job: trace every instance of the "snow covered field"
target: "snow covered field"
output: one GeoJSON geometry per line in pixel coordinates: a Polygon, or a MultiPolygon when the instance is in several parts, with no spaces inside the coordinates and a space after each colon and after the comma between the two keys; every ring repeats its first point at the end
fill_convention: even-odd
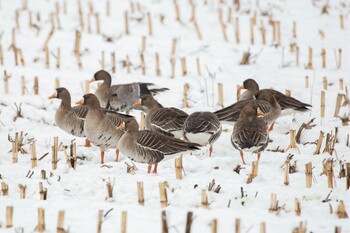
{"type": "MultiPolygon", "coordinates": [[[[0,180],[9,186],[8,196],[0,195],[0,232],[33,232],[38,223],[37,208],[45,208],[46,232],[56,232],[58,211],[65,210],[64,228],[70,232],[98,232],[98,211],[103,210],[102,232],[121,232],[121,211],[127,211],[127,232],[162,232],[161,210],[166,210],[169,233],[185,232],[187,212],[192,211],[194,215],[191,232],[216,232],[211,228],[212,220],[217,219],[217,233],[235,232],[236,219],[240,219],[242,232],[260,232],[260,224],[265,223],[267,232],[291,232],[303,222],[307,232],[324,233],[334,232],[336,226],[341,227],[341,233],[350,232],[349,219],[338,219],[337,212],[339,201],[343,201],[349,213],[350,197],[344,178],[339,178],[339,160],[350,163],[350,147],[346,145],[350,127],[343,126],[340,119],[333,116],[338,93],[345,93],[345,87],[349,88],[350,58],[350,1],[330,0],[326,15],[321,13],[324,9],[325,1],[290,0],[240,1],[240,9],[229,0],[177,0],[181,21],[176,20],[174,1],[149,0],[142,1],[110,0],[110,17],[106,12],[107,1],[98,0],[90,1],[81,0],[84,29],[78,14],[78,1],[59,1],[27,0],[27,9],[23,9],[23,1],[1,0],[0,5],[0,40],[4,61],[0,66],[1,78],[5,70],[8,76],[9,93],[5,94],[5,78],[0,79],[0,180]],[[78,158],[77,170],[68,169],[63,150],[58,152],[58,169],[52,170],[51,165],[53,137],[58,136],[59,142],[69,146],[73,136],[67,134],[54,125],[54,115],[60,101],[47,99],[55,90],[55,79],[70,91],[74,102],[84,95],[85,84],[102,65],[102,50],[106,70],[112,73],[111,53],[116,52],[116,72],[112,74],[113,84],[135,82],[151,82],[171,90],[155,96],[162,105],[178,107],[189,113],[201,110],[219,110],[217,84],[223,83],[224,107],[236,101],[236,89],[246,78],[254,78],[262,88],[273,88],[282,92],[289,89],[293,97],[313,105],[312,112],[279,118],[269,137],[273,140],[262,154],[257,177],[248,185],[247,179],[257,155],[245,154],[246,165],[242,165],[239,153],[230,143],[232,126],[223,125],[224,132],[214,146],[213,157],[209,157],[209,148],[205,147],[191,155],[187,153],[183,155],[184,178],[178,181],[175,176],[174,159],[160,162],[157,174],[147,174],[147,165],[135,163],[138,169],[134,175],[127,173],[125,162],[131,164],[130,160],[122,155],[119,163],[114,162],[114,150],[109,150],[105,159],[107,166],[100,166],[99,148],[83,148],[84,139],[76,138],[78,158]],[[12,163],[11,152],[12,145],[7,139],[22,131],[27,134],[24,141],[35,138],[38,158],[49,152],[32,170],[29,144],[22,146],[29,154],[19,154],[18,163],[12,163]],[[290,142],[289,132],[312,119],[316,125],[301,137],[300,154],[294,149],[284,152],[272,152],[275,148],[286,149],[290,142]],[[334,154],[322,153],[325,146],[325,137],[319,155],[313,155],[317,144],[311,143],[318,139],[320,131],[333,134],[336,126],[339,130],[334,154]],[[326,175],[321,176],[323,159],[334,158],[335,188],[328,188],[326,175]],[[289,174],[289,185],[285,185],[283,165],[289,153],[294,155],[292,162],[297,161],[296,173],[289,174]],[[25,65],[15,63],[12,41],[12,29],[16,27],[16,9],[19,27],[16,31],[16,47],[22,51],[25,65]],[[207,191],[210,208],[203,208],[201,202],[202,189],[206,189],[213,178],[221,188],[220,192],[207,191]],[[269,14],[280,23],[280,46],[273,42],[273,30],[269,22],[269,14]],[[310,189],[305,187],[305,165],[312,162],[315,181],[310,189]],[[79,69],[74,50],[76,30],[82,31],[80,48],[82,68],[79,69]],[[167,180],[168,207],[161,209],[159,183],[167,180]],[[46,67],[43,46],[52,26],[52,19],[55,25],[54,32],[48,44],[50,65],[46,67]],[[328,85],[325,91],[325,118],[320,118],[323,77],[327,77],[328,85]],[[269,213],[271,193],[277,194],[278,205],[282,208],[277,212],[269,213]],[[138,204],[137,182],[143,182],[145,199],[144,207],[138,204]],[[6,206],[13,206],[13,228],[6,228],[6,206]],[[184,83],[189,83],[189,108],[182,109],[184,83]],[[147,36],[144,52],[145,74],[141,73],[142,36],[147,36]],[[249,51],[253,55],[249,65],[240,65],[243,53],[249,51]],[[106,183],[114,180],[113,198],[107,199],[106,183]],[[192,11],[191,3],[195,5],[195,17],[202,39],[198,35],[191,19],[192,11]],[[47,200],[40,200],[39,181],[47,188],[47,200]],[[257,16],[252,46],[250,24],[255,12],[257,16]],[[313,69],[307,69],[309,47],[313,49],[313,69]],[[296,65],[296,52],[291,52],[290,45],[295,43],[299,49],[299,66],[296,65]],[[294,210],[295,198],[300,200],[301,215],[297,217],[294,210]],[[156,52],[159,57],[161,75],[157,77],[155,72],[156,52]],[[221,9],[227,40],[225,41],[219,18],[219,9],[221,9]],[[26,199],[20,199],[19,185],[26,186],[26,199]],[[149,35],[147,12],[151,14],[153,36],[149,35]],[[182,75],[181,58],[186,58],[187,76],[182,75]],[[39,79],[39,95],[34,95],[34,77],[39,79]],[[125,34],[125,11],[128,11],[129,35],[125,34]],[[16,105],[21,105],[21,116],[14,121],[16,105]],[[322,48],[326,50],[326,68],[322,67],[322,48]],[[266,30],[266,45],[262,41],[261,22],[266,30]],[[130,74],[124,65],[126,56],[131,60],[130,74]],[[342,49],[341,67],[337,67],[338,49],[342,49]],[[57,48],[60,48],[60,69],[56,67],[57,48]],[[100,33],[97,33],[95,12],[99,14],[100,33]],[[235,33],[237,17],[239,21],[239,45],[235,33]],[[175,75],[172,79],[171,58],[175,59],[175,75]],[[48,178],[44,181],[40,177],[41,170],[45,170],[48,178]],[[339,90],[339,78],[344,80],[344,90],[339,90]],[[240,163],[242,168],[239,174],[232,170],[240,163]],[[25,80],[25,95],[21,95],[23,76],[25,80]],[[172,57],[173,38],[177,40],[175,52],[172,57]],[[29,26],[29,12],[31,12],[34,26],[29,26]],[[344,29],[341,29],[340,15],[344,15],[344,29]],[[296,38],[293,38],[293,22],[296,22],[296,38]],[[309,88],[305,88],[305,76],[309,76],[309,88]],[[197,57],[200,62],[201,77],[197,69],[197,57]],[[229,18],[229,7],[233,12],[229,18]],[[58,29],[57,17],[61,23],[58,29]],[[324,201],[330,192],[329,200],[324,201]]],[[[349,104],[340,108],[340,116],[349,115],[349,104]]],[[[140,119],[140,112],[132,111],[133,115],[140,119]]],[[[89,89],[93,92],[97,86],[94,82],[89,89]]]]}

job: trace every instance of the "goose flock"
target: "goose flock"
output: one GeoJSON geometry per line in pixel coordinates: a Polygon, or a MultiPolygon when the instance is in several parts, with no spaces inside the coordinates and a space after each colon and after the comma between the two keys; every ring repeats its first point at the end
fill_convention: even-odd
{"type": "Polygon", "coordinates": [[[269,134],[273,129],[275,121],[280,117],[285,115],[308,111],[312,106],[272,89],[260,89],[256,81],[252,79],[246,79],[237,91],[246,90],[239,97],[237,102],[227,107],[214,112],[195,112],[190,115],[179,109],[172,107],[164,107],[154,98],[158,93],[170,90],[166,88],[150,88],[155,85],[151,83],[136,83],[112,85],[111,75],[105,70],[97,71],[89,82],[103,81],[101,85],[96,89],[95,94],[85,94],[82,99],[76,102],[77,106],[71,107],[71,95],[65,87],[57,88],[55,93],[48,98],[60,99],[61,103],[55,114],[55,121],[57,126],[66,132],[77,137],[86,137],[85,146],[90,146],[90,142],[101,149],[101,163],[104,163],[105,150],[111,148],[116,150],[116,162],[120,152],[135,162],[148,164],[148,173],[152,172],[152,168],[154,164],[153,173],[157,173],[158,163],[164,159],[192,150],[197,150],[202,146],[209,145],[209,157],[213,152],[213,145],[222,133],[222,124],[234,124],[231,138],[231,142],[234,148],[239,150],[243,164],[245,164],[243,152],[257,153],[259,160],[261,152],[267,147],[269,140],[269,134]],[[129,115],[129,112],[134,109],[146,112],[145,123],[145,130],[139,130],[139,126],[134,116],[129,115]]]}

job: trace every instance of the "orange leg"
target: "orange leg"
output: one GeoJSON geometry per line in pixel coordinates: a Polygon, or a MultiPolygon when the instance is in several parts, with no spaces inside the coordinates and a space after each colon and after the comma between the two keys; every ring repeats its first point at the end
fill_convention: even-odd
{"type": "Polygon", "coordinates": [[[209,149],[210,154],[210,158],[212,156],[213,148],[211,145],[209,149]]]}
{"type": "Polygon", "coordinates": [[[154,166],[153,173],[157,173],[157,170],[158,164],[157,162],[154,166]]]}
{"type": "Polygon", "coordinates": [[[102,151],[101,152],[101,160],[100,158],[101,164],[104,164],[104,153],[106,152],[102,151]]]}
{"type": "Polygon", "coordinates": [[[240,151],[240,154],[243,164],[246,164],[244,159],[244,155],[242,151],[240,151]]]}
{"type": "Polygon", "coordinates": [[[120,161],[119,160],[119,149],[116,149],[116,162],[120,161]]]}
{"type": "Polygon", "coordinates": [[[268,129],[268,131],[272,131],[275,123],[274,121],[268,129]]]}
{"type": "Polygon", "coordinates": [[[260,159],[261,153],[259,152],[258,152],[257,156],[258,158],[258,162],[260,159]]]}
{"type": "Polygon", "coordinates": [[[148,173],[151,173],[152,165],[148,165],[148,173]]]}
{"type": "Polygon", "coordinates": [[[85,142],[85,147],[91,147],[91,143],[90,142],[86,137],[85,142]]]}

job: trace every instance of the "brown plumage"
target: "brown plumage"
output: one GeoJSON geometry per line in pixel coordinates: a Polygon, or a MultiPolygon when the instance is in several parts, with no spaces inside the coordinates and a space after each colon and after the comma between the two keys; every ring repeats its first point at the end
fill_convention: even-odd
{"type": "MultiPolygon", "coordinates": [[[[117,130],[115,127],[119,125],[127,119],[133,121],[137,124],[136,120],[131,116],[118,113],[114,112],[107,112],[99,106],[100,104],[96,96],[92,94],[87,94],[83,96],[83,99],[76,103],[83,104],[89,108],[89,110],[86,116],[84,124],[84,132],[87,138],[95,145],[100,148],[101,152],[101,163],[104,163],[104,153],[105,149],[118,147],[118,142],[124,133],[124,130],[117,130]]],[[[119,150],[117,148],[116,153],[116,160],[118,161],[119,150]]]]}
{"type": "Polygon", "coordinates": [[[269,137],[265,121],[260,117],[258,117],[257,112],[257,107],[252,104],[247,104],[243,109],[241,113],[239,118],[234,126],[232,135],[231,136],[231,142],[234,147],[235,148],[240,151],[241,158],[243,163],[245,164],[244,158],[243,151],[249,151],[254,153],[258,153],[258,159],[260,159],[260,152],[264,150],[267,146],[269,142],[269,137]]]}
{"type": "Polygon", "coordinates": [[[208,144],[210,145],[209,154],[211,157],[213,149],[213,145],[218,138],[220,137],[222,130],[221,124],[217,116],[211,112],[195,112],[188,116],[184,124],[183,129],[183,135],[185,140],[190,142],[197,143],[203,146],[208,144]]]}
{"type": "Polygon", "coordinates": [[[101,106],[109,110],[120,111],[130,111],[131,108],[133,108],[132,104],[139,99],[141,95],[148,94],[152,94],[154,95],[167,90],[169,88],[149,89],[148,90],[148,86],[154,85],[151,83],[133,83],[125,84],[111,85],[111,76],[106,70],[101,70],[96,72],[90,82],[97,81],[103,81],[103,83],[96,89],[95,94],[100,102],[101,106]]]}
{"type": "MultiPolygon", "coordinates": [[[[85,137],[84,130],[84,122],[83,117],[84,119],[88,111],[87,106],[77,106],[71,107],[71,97],[69,91],[65,88],[61,87],[57,88],[55,93],[49,97],[51,99],[56,98],[61,100],[61,103],[55,114],[55,121],[57,126],[66,132],[74,136],[81,137],[85,137]]],[[[85,146],[90,146],[89,140],[86,140],[85,146]]]]}
{"type": "MultiPolygon", "coordinates": [[[[306,103],[304,103],[292,97],[287,96],[280,92],[272,89],[262,89],[267,91],[274,96],[281,107],[281,116],[282,116],[297,112],[304,112],[310,110],[309,107],[313,107],[312,106],[306,103]]],[[[248,79],[243,82],[243,86],[240,86],[239,90],[242,89],[246,89],[246,91],[240,95],[240,99],[238,100],[244,100],[253,98],[253,97],[259,90],[259,86],[257,82],[252,79],[248,79]]]]}
{"type": "Polygon", "coordinates": [[[116,129],[124,129],[125,133],[124,134],[119,141],[119,148],[121,152],[132,160],[139,163],[148,163],[148,173],[150,173],[152,164],[156,164],[155,165],[153,172],[157,174],[157,164],[165,158],[165,157],[189,150],[194,150],[198,149],[198,144],[186,142],[179,139],[156,132],[152,131],[146,130],[139,131],[138,125],[135,121],[127,120],[120,124],[116,129]]]}
{"type": "Polygon", "coordinates": [[[270,129],[271,131],[274,123],[281,113],[281,107],[277,102],[273,95],[272,95],[266,90],[258,91],[252,99],[241,100],[225,108],[219,110],[214,113],[219,119],[222,123],[234,124],[239,118],[241,112],[244,107],[248,104],[252,104],[258,107],[260,111],[264,114],[263,118],[268,125],[271,126],[270,129]]]}
{"type": "Polygon", "coordinates": [[[146,108],[146,112],[145,125],[148,130],[154,131],[178,138],[182,138],[182,129],[185,121],[188,116],[187,113],[179,109],[171,107],[164,108],[154,99],[152,95],[143,95],[140,100],[134,103],[134,106],[143,106],[146,108]]]}

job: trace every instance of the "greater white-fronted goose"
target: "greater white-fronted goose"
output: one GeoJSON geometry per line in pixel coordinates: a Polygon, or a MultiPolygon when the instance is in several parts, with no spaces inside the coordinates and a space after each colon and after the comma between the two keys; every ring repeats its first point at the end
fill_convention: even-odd
{"type": "MultiPolygon", "coordinates": [[[[309,111],[312,106],[306,103],[304,103],[292,97],[287,96],[280,92],[272,89],[264,89],[262,90],[266,90],[275,97],[277,102],[278,102],[281,107],[281,116],[284,116],[292,113],[309,111]]],[[[248,79],[243,82],[243,86],[238,87],[238,91],[243,90],[241,89],[246,89],[246,91],[240,95],[240,96],[239,100],[250,99],[259,91],[259,86],[257,82],[252,79],[248,79]]]]}
{"type": "Polygon", "coordinates": [[[119,148],[123,154],[132,160],[139,163],[148,163],[148,173],[151,173],[152,165],[155,164],[153,171],[153,173],[157,173],[157,169],[158,163],[164,159],[165,157],[169,157],[171,155],[175,156],[180,153],[190,150],[194,150],[199,149],[197,144],[183,141],[179,139],[156,132],[148,130],[139,131],[139,127],[136,121],[130,120],[128,119],[116,127],[118,131],[122,129],[126,131],[119,141],[119,148]]]}
{"type": "Polygon", "coordinates": [[[209,144],[210,146],[209,153],[210,157],[212,155],[213,147],[214,142],[220,137],[222,130],[221,124],[217,116],[211,112],[195,112],[188,116],[184,124],[183,129],[183,133],[184,139],[190,142],[196,143],[202,146],[209,144]]]}
{"type": "Polygon", "coordinates": [[[276,120],[281,114],[281,108],[273,95],[268,92],[270,91],[265,90],[261,90],[256,93],[252,99],[241,100],[227,107],[222,109],[215,112],[214,113],[219,119],[222,123],[233,124],[239,119],[242,109],[248,104],[252,104],[258,107],[258,114],[263,113],[263,118],[269,127],[269,131],[271,131],[276,120]]]}
{"type": "MultiPolygon", "coordinates": [[[[57,126],[66,132],[74,136],[79,137],[85,137],[84,130],[84,122],[83,117],[84,119],[88,111],[87,106],[77,106],[71,107],[71,97],[69,91],[65,88],[61,87],[56,89],[56,92],[49,96],[49,99],[52,99],[56,98],[61,100],[61,103],[55,114],[55,121],[57,126]]],[[[85,144],[86,148],[90,146],[90,143],[88,139],[86,139],[85,144]]]]}
{"type": "Polygon", "coordinates": [[[170,90],[168,88],[148,89],[148,86],[154,85],[151,83],[133,83],[125,84],[111,85],[111,76],[106,70],[101,70],[96,72],[90,82],[99,81],[103,81],[101,85],[96,89],[95,94],[100,102],[101,106],[109,110],[118,111],[124,111],[129,112],[133,107],[133,103],[139,99],[141,95],[148,94],[156,94],[163,91],[170,90]]]}
{"type": "Polygon", "coordinates": [[[182,129],[185,121],[188,116],[187,113],[179,109],[172,107],[163,107],[154,99],[152,95],[143,95],[138,101],[134,103],[134,106],[144,106],[146,109],[145,125],[146,129],[162,133],[171,136],[178,138],[182,138],[183,137],[182,133],[182,129]]]}
{"type": "Polygon", "coordinates": [[[118,146],[118,142],[124,133],[124,130],[117,130],[115,127],[119,125],[127,119],[129,119],[137,124],[136,120],[131,116],[118,113],[114,112],[107,112],[101,108],[100,104],[97,98],[94,94],[87,94],[76,104],[82,104],[88,107],[88,112],[85,119],[84,126],[84,132],[87,138],[95,145],[100,148],[101,152],[101,164],[105,163],[104,162],[104,155],[105,149],[110,148],[116,148],[116,161],[118,161],[119,153],[118,146]]]}
{"type": "Polygon", "coordinates": [[[254,153],[258,153],[258,161],[260,158],[260,152],[264,150],[267,146],[269,142],[269,137],[266,124],[264,120],[260,117],[258,115],[257,111],[257,107],[253,104],[247,104],[241,112],[240,117],[235,124],[233,130],[231,137],[231,142],[234,147],[235,148],[240,151],[240,155],[242,159],[243,164],[245,164],[244,156],[243,151],[249,151],[254,153]]]}

